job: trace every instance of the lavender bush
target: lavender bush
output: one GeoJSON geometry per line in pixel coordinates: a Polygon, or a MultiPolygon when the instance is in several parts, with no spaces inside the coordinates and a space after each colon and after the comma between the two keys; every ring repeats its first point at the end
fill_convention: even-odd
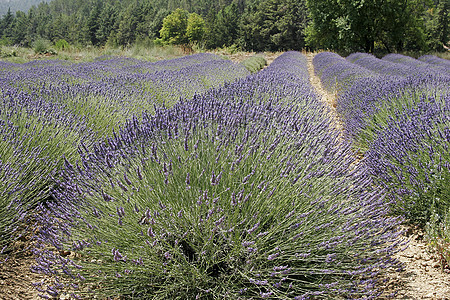
{"type": "Polygon", "coordinates": [[[55,185],[52,176],[56,176],[56,171],[63,166],[63,154],[68,161],[76,162],[78,141],[83,140],[88,144],[94,140],[95,134],[87,128],[81,119],[57,107],[41,101],[35,101],[26,93],[12,89],[1,89],[0,114],[0,157],[2,189],[0,193],[0,217],[1,221],[0,232],[0,254],[11,249],[6,248],[26,230],[26,225],[22,222],[36,206],[40,202],[49,200],[51,188],[55,185]]]}
{"type": "Polygon", "coordinates": [[[433,208],[441,217],[445,214],[450,204],[450,190],[448,186],[448,180],[450,180],[450,158],[448,151],[450,141],[449,130],[449,94],[439,99],[429,98],[418,103],[416,107],[399,111],[392,115],[384,129],[378,132],[376,137],[366,154],[367,162],[373,173],[385,187],[392,191],[392,196],[397,198],[397,209],[411,221],[424,225],[429,220],[433,208]]]}
{"type": "Polygon", "coordinates": [[[430,244],[441,258],[442,265],[448,267],[450,262],[449,233],[448,227],[450,215],[448,209],[450,205],[450,191],[448,184],[450,177],[450,158],[448,149],[450,144],[449,125],[449,108],[450,98],[448,95],[438,100],[428,99],[419,103],[418,107],[399,112],[393,116],[385,128],[379,132],[366,154],[367,163],[378,182],[387,188],[390,196],[395,202],[395,211],[405,216],[408,220],[425,228],[428,240],[430,244]]]}
{"type": "Polygon", "coordinates": [[[68,110],[87,119],[89,126],[99,131],[99,135],[109,135],[115,130],[127,119],[134,115],[139,115],[143,111],[153,111],[155,105],[170,107],[181,98],[191,99],[193,95],[202,93],[213,87],[247,76],[249,73],[244,67],[211,54],[202,54],[172,60],[164,62],[150,63],[129,59],[118,59],[98,60],[92,63],[74,64],[55,62],[37,62],[25,64],[5,72],[5,85],[27,92],[30,96],[61,105],[65,105],[68,110]]]}
{"type": "Polygon", "coordinates": [[[300,53],[291,52],[260,73],[186,101],[179,102],[171,108],[157,109],[154,115],[131,119],[116,136],[81,152],[81,160],[77,165],[67,162],[59,188],[53,192],[61,204],[52,206],[42,217],[43,226],[40,231],[41,249],[35,249],[39,257],[35,271],[53,274],[58,280],[50,285],[36,283],[37,288],[47,297],[68,293],[91,297],[95,295],[163,299],[179,298],[236,299],[253,298],[284,299],[333,298],[337,297],[375,299],[382,293],[381,276],[385,270],[399,267],[392,255],[400,244],[396,228],[400,220],[386,216],[389,210],[381,193],[372,189],[372,183],[364,170],[351,168],[354,162],[348,145],[342,143],[331,127],[325,110],[303,78],[297,76],[307,67],[300,53]],[[67,251],[74,252],[73,256],[66,256],[67,251]],[[50,242],[57,250],[48,248],[50,242]]]}
{"type": "Polygon", "coordinates": [[[446,225],[448,218],[448,208],[450,204],[450,190],[448,189],[450,158],[447,154],[450,140],[448,136],[449,120],[449,97],[448,88],[450,80],[446,75],[434,68],[428,68],[419,64],[412,59],[394,55],[387,57],[393,59],[379,60],[367,54],[357,53],[348,57],[348,60],[379,73],[379,77],[370,77],[358,80],[344,93],[339,96],[337,110],[344,124],[345,135],[364,155],[364,163],[368,166],[374,182],[384,188],[393,204],[393,212],[406,218],[410,222],[426,227],[430,242],[443,257],[443,261],[448,260],[448,231],[446,225]],[[405,63],[395,63],[398,59],[402,59],[405,63]]]}
{"type": "Polygon", "coordinates": [[[424,101],[432,101],[441,99],[446,93],[446,87],[450,82],[441,82],[428,78],[413,77],[405,78],[397,76],[385,76],[381,75],[376,77],[361,79],[339,97],[337,104],[337,111],[343,121],[344,135],[361,151],[365,152],[379,131],[385,128],[392,115],[410,108],[414,108],[424,101]]]}

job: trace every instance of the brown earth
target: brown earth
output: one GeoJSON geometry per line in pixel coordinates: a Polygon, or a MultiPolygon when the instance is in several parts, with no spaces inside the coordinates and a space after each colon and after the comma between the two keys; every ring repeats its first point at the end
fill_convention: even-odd
{"type": "Polygon", "coordinates": [[[22,238],[22,240],[17,241],[12,248],[13,250],[5,262],[5,257],[0,257],[0,299],[2,300],[43,299],[37,295],[40,293],[30,284],[44,280],[44,275],[33,273],[30,268],[35,264],[35,259],[30,249],[29,249],[32,244],[28,238],[22,238]]]}

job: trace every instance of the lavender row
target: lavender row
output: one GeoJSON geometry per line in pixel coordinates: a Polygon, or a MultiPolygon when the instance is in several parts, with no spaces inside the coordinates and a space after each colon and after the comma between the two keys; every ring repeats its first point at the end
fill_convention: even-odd
{"type": "Polygon", "coordinates": [[[423,226],[429,221],[432,213],[437,213],[442,221],[450,206],[450,190],[448,186],[448,180],[450,180],[450,157],[449,153],[450,139],[450,95],[424,98],[414,107],[397,111],[391,115],[388,122],[377,134],[366,155],[366,162],[370,167],[372,173],[389,192],[397,204],[395,208],[400,213],[404,215],[410,220],[423,226]]]}
{"type": "Polygon", "coordinates": [[[405,106],[410,107],[414,106],[422,96],[445,93],[450,82],[450,77],[445,74],[439,72],[378,59],[369,54],[357,53],[350,55],[346,60],[334,53],[324,52],[316,55],[313,60],[316,73],[320,76],[323,85],[331,91],[338,92],[337,111],[343,123],[344,134],[347,139],[353,142],[363,151],[367,150],[368,145],[372,139],[375,131],[386,124],[385,116],[392,112],[405,106]],[[337,91],[332,88],[333,82],[341,90],[337,91]]]}
{"type": "Polygon", "coordinates": [[[40,202],[50,200],[50,193],[57,175],[56,171],[62,167],[65,156],[68,161],[74,162],[78,158],[77,145],[82,139],[88,145],[99,137],[86,126],[85,121],[61,107],[34,99],[25,93],[14,90],[2,90],[2,96],[0,102],[0,157],[2,189],[0,193],[0,216],[1,220],[0,233],[0,254],[12,250],[8,247],[28,229],[25,220],[30,218],[32,212],[40,202]]]}
{"type": "Polygon", "coordinates": [[[450,68],[450,61],[446,59],[440,58],[436,56],[432,55],[424,55],[420,57],[419,56],[418,60],[431,64],[436,65],[447,68],[447,69],[450,68]]]}
{"type": "Polygon", "coordinates": [[[376,299],[383,292],[380,274],[399,265],[392,257],[400,243],[396,229],[399,220],[387,216],[387,207],[380,192],[373,190],[371,181],[364,170],[349,171],[353,161],[349,145],[341,143],[337,132],[332,130],[325,110],[305,78],[306,60],[300,53],[290,52],[281,56],[264,71],[168,108],[158,108],[154,114],[130,120],[115,137],[82,152],[80,164],[66,163],[59,189],[53,191],[57,201],[41,217],[42,227],[38,238],[43,246],[35,251],[39,256],[35,271],[55,275],[57,284],[36,283],[36,288],[49,297],[72,292],[74,297],[101,295],[162,299],[181,298],[262,299],[309,299],[342,297],[356,299],[376,299]],[[75,252],[75,257],[64,256],[65,251],[75,252]],[[47,250],[50,242],[58,251],[47,250]]]}
{"type": "Polygon", "coordinates": [[[352,141],[363,151],[367,150],[369,145],[377,131],[385,126],[391,114],[410,108],[416,107],[420,101],[427,101],[426,99],[435,97],[439,98],[443,95],[448,94],[446,87],[450,82],[450,80],[433,80],[433,77],[410,77],[406,78],[397,76],[381,76],[373,78],[361,79],[341,95],[338,99],[337,111],[344,124],[344,133],[346,137],[352,141]]]}
{"type": "MultiPolygon", "coordinates": [[[[127,68],[119,66],[115,69],[103,61],[79,65],[75,64],[68,66],[55,63],[47,65],[31,66],[5,73],[4,86],[15,88],[28,93],[32,97],[37,97],[49,102],[59,102],[65,105],[75,113],[89,117],[89,115],[95,116],[100,113],[107,115],[115,115],[110,119],[117,121],[100,127],[116,127],[127,118],[136,115],[145,110],[151,111],[155,105],[171,106],[181,98],[191,98],[194,94],[203,92],[212,87],[247,76],[249,72],[243,67],[222,59],[210,59],[203,62],[176,70],[167,70],[149,73],[130,72],[127,68]]],[[[100,122],[105,118],[98,117],[100,122]]],[[[98,121],[95,117],[93,122],[98,121]]]]}
{"type": "MultiPolygon", "coordinates": [[[[450,179],[450,158],[448,149],[450,145],[449,133],[450,123],[450,100],[448,87],[450,83],[449,77],[433,68],[420,66],[414,60],[407,64],[379,60],[368,55],[358,53],[348,58],[356,63],[383,74],[390,73],[398,76],[380,76],[361,79],[345,92],[339,96],[337,110],[344,124],[345,135],[365,155],[364,163],[368,168],[375,183],[385,189],[392,206],[393,212],[404,217],[410,222],[427,228],[429,236],[433,238],[431,245],[444,245],[450,234],[444,227],[445,221],[449,219],[450,191],[447,186],[450,179]]],[[[435,247],[443,257],[449,257],[450,249],[446,246],[435,247]]]]}
{"type": "Polygon", "coordinates": [[[341,93],[353,85],[353,83],[361,78],[375,77],[377,74],[367,69],[347,61],[342,57],[335,53],[329,52],[322,52],[314,56],[313,61],[315,74],[320,77],[323,87],[333,93],[341,93]]]}
{"type": "Polygon", "coordinates": [[[441,65],[432,64],[415,59],[411,57],[399,54],[388,54],[381,59],[384,60],[409,66],[414,67],[421,68],[440,73],[444,73],[448,74],[450,71],[449,67],[439,66],[441,65]]]}
{"type": "MultiPolygon", "coordinates": [[[[374,72],[384,75],[400,76],[405,77],[417,77],[430,78],[434,81],[442,80],[443,81],[448,81],[450,76],[448,72],[450,69],[446,72],[443,68],[434,66],[426,63],[415,60],[412,58],[408,58],[408,61],[413,60],[412,63],[399,63],[398,60],[383,59],[379,59],[370,54],[362,53],[354,53],[345,58],[349,61],[374,72]]],[[[386,58],[393,57],[389,55],[386,58]]]]}

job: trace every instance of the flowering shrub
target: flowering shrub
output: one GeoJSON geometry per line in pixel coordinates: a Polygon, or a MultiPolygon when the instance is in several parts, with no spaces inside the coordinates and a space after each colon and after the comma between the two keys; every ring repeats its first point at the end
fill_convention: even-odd
{"type": "Polygon", "coordinates": [[[444,66],[442,66],[438,64],[432,64],[415,59],[411,57],[399,54],[388,54],[381,59],[384,60],[409,66],[421,68],[424,70],[428,69],[430,71],[445,73],[449,74],[449,69],[444,66]]]}
{"type": "Polygon", "coordinates": [[[39,238],[43,246],[35,251],[40,256],[34,270],[66,278],[51,285],[36,284],[45,297],[68,293],[83,295],[117,296],[160,299],[229,298],[307,299],[337,297],[375,299],[382,293],[381,274],[387,269],[399,267],[392,255],[400,244],[396,228],[400,220],[387,216],[388,209],[382,194],[372,189],[372,183],[364,170],[352,170],[353,160],[349,146],[341,142],[337,132],[332,131],[326,112],[305,79],[297,76],[307,67],[300,53],[290,52],[263,71],[169,108],[156,109],[155,114],[132,119],[114,137],[81,152],[81,160],[77,165],[67,162],[58,189],[53,192],[59,203],[50,204],[47,212],[41,215],[42,226],[39,238]],[[56,247],[57,252],[44,246],[49,243],[56,247]],[[64,256],[67,250],[74,252],[74,256],[64,256]]]}
{"type": "Polygon", "coordinates": [[[179,100],[192,98],[193,95],[202,93],[213,87],[247,76],[249,72],[242,66],[220,58],[212,54],[199,54],[163,62],[151,63],[122,58],[118,59],[98,60],[92,63],[72,64],[65,62],[38,62],[28,63],[5,71],[5,85],[28,93],[31,97],[64,106],[73,113],[87,118],[88,125],[98,131],[101,136],[109,135],[129,118],[134,115],[139,115],[144,111],[152,112],[155,106],[171,106],[179,100]]]}
{"type": "Polygon", "coordinates": [[[368,165],[379,182],[386,187],[395,202],[395,211],[403,215],[410,221],[425,227],[430,243],[442,258],[443,265],[449,264],[449,237],[448,224],[450,201],[450,189],[448,185],[450,178],[450,158],[448,149],[450,145],[449,129],[450,125],[449,110],[450,98],[448,94],[438,99],[429,98],[425,101],[421,101],[415,108],[403,110],[393,115],[384,129],[378,133],[366,154],[368,165]]]}
{"type": "MultiPolygon", "coordinates": [[[[448,208],[450,204],[450,191],[448,184],[450,177],[450,158],[448,154],[449,140],[449,96],[448,89],[450,78],[443,68],[400,55],[389,55],[381,60],[365,53],[356,53],[347,57],[347,63],[353,63],[377,73],[377,76],[366,76],[354,81],[350,87],[340,94],[337,103],[337,111],[342,121],[346,138],[353,143],[354,147],[364,155],[363,163],[368,167],[374,183],[384,188],[392,202],[393,212],[406,218],[410,222],[426,227],[430,243],[448,264],[448,208]]],[[[328,55],[337,59],[336,55],[328,55]]]]}
{"type": "Polygon", "coordinates": [[[398,198],[398,209],[411,221],[424,225],[430,218],[432,208],[441,216],[445,214],[450,204],[450,190],[448,186],[448,180],[450,180],[450,157],[447,150],[450,142],[450,138],[448,130],[450,124],[448,120],[449,112],[449,94],[438,99],[428,98],[424,101],[420,101],[416,107],[399,111],[392,115],[386,126],[377,135],[366,154],[367,162],[375,176],[381,180],[385,187],[393,191],[392,195],[398,198]]]}
{"type": "Polygon", "coordinates": [[[366,151],[379,130],[383,130],[394,113],[416,107],[421,102],[441,97],[450,81],[444,82],[440,82],[434,78],[422,77],[413,77],[405,78],[397,76],[381,76],[362,79],[358,80],[355,84],[341,95],[338,100],[337,111],[343,121],[344,135],[354,143],[354,145],[362,151],[366,151]]]}
{"type": "Polygon", "coordinates": [[[77,157],[77,142],[82,139],[88,144],[95,139],[95,134],[86,127],[83,120],[55,105],[40,101],[35,101],[29,94],[12,89],[2,89],[0,104],[0,162],[1,168],[0,215],[1,222],[0,231],[0,254],[5,251],[12,241],[20,236],[19,229],[26,229],[22,223],[28,212],[33,210],[39,202],[49,200],[50,191],[54,184],[52,176],[56,176],[55,171],[63,166],[63,154],[68,161],[74,162],[77,157]]]}

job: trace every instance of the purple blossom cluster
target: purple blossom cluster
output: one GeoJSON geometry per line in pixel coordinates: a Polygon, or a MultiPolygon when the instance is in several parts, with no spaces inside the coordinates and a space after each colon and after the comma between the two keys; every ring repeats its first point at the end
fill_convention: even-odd
{"type": "Polygon", "coordinates": [[[381,76],[361,79],[339,96],[337,103],[337,111],[343,123],[344,135],[349,139],[353,141],[360,139],[366,139],[365,144],[369,143],[371,139],[367,136],[360,136],[361,132],[371,126],[376,126],[376,130],[385,125],[389,114],[399,110],[417,105],[422,99],[435,95],[445,94],[446,88],[450,82],[441,77],[440,80],[432,80],[436,77],[423,77],[419,76],[415,77],[388,76],[380,75],[381,76]]]}
{"type": "Polygon", "coordinates": [[[402,243],[396,228],[401,220],[388,216],[389,210],[381,192],[374,189],[365,169],[353,170],[354,159],[349,145],[341,141],[331,125],[325,108],[312,89],[306,76],[306,60],[299,52],[287,52],[262,71],[168,107],[157,107],[153,113],[129,119],[114,136],[88,147],[80,147],[81,160],[77,163],[66,162],[56,189],[52,193],[58,201],[47,204],[40,215],[39,247],[35,249],[38,259],[33,271],[55,275],[57,284],[38,287],[51,296],[69,293],[93,295],[167,299],[222,298],[313,299],[317,297],[335,297],[375,299],[383,293],[380,273],[400,266],[392,256],[402,243]],[[75,252],[74,256],[63,256],[66,251],[75,252]]]}
{"type": "Polygon", "coordinates": [[[330,78],[336,81],[336,86],[346,86],[338,95],[337,110],[340,118],[343,122],[344,136],[352,142],[356,141],[361,148],[361,142],[366,148],[371,139],[368,135],[372,133],[360,135],[362,131],[368,129],[375,131],[385,124],[385,120],[376,116],[381,111],[402,109],[402,106],[414,106],[422,94],[429,95],[445,93],[450,82],[449,76],[437,69],[432,69],[421,66],[415,66],[392,62],[388,60],[380,60],[369,54],[363,53],[355,53],[348,56],[345,62],[338,54],[324,52],[316,55],[313,61],[316,71],[321,77],[322,83],[326,86],[330,84],[330,78]],[[352,72],[358,75],[350,76],[354,79],[349,81],[347,77],[348,70],[353,70],[352,72]],[[375,128],[368,128],[378,123],[375,128]],[[400,99],[410,98],[404,101],[400,99]],[[365,72],[359,69],[367,70],[365,72]]]}
{"type": "Polygon", "coordinates": [[[11,243],[22,235],[27,229],[28,224],[24,221],[29,218],[38,203],[49,199],[55,173],[63,164],[63,154],[70,161],[75,162],[74,157],[78,155],[76,145],[81,139],[87,142],[95,140],[95,134],[88,128],[83,120],[67,111],[60,106],[50,104],[39,99],[35,99],[21,90],[1,87],[0,114],[0,163],[1,167],[0,212],[1,223],[0,228],[0,254],[5,250],[12,250],[7,248],[11,243]]]}
{"type": "Polygon", "coordinates": [[[352,86],[354,82],[362,78],[377,76],[377,74],[365,68],[349,62],[344,58],[335,53],[329,52],[322,52],[314,56],[313,62],[315,74],[320,77],[322,84],[328,91],[338,93],[338,94],[352,86]]]}

